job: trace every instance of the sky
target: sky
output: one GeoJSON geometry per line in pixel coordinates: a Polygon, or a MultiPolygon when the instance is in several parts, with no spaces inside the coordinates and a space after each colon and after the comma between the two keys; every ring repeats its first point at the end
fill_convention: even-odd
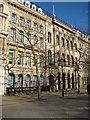
{"type": "Polygon", "coordinates": [[[39,6],[50,13],[53,14],[53,6],[54,4],[54,9],[56,17],[57,17],[69,24],[75,26],[77,28],[82,30],[83,31],[87,32],[88,30],[88,2],[36,2],[35,4],[39,6]]]}

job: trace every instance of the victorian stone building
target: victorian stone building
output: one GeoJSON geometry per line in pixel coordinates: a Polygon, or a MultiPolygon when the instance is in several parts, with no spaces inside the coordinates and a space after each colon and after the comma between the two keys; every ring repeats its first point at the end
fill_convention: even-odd
{"type": "Polygon", "coordinates": [[[55,17],[51,17],[44,13],[44,11],[40,8],[26,0],[1,0],[0,3],[0,88],[2,89],[2,93],[6,93],[6,88],[9,87],[17,88],[20,87],[34,87],[34,89],[37,85],[37,77],[39,80],[40,86],[47,86],[47,85],[51,86],[53,91],[61,89],[77,89],[78,87],[83,88],[85,83],[86,85],[87,83],[88,74],[87,69],[87,64],[85,64],[85,60],[88,58],[88,54],[87,50],[90,43],[86,34],[82,33],[74,28],[73,26],[69,26],[63,23],[55,17]]]}

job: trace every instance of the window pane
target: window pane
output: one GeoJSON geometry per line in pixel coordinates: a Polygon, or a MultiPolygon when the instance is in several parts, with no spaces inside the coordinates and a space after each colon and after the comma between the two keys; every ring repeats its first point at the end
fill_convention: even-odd
{"type": "Polygon", "coordinates": [[[3,5],[0,5],[0,12],[3,12],[3,5]]]}
{"type": "Polygon", "coordinates": [[[43,40],[44,39],[40,38],[40,48],[43,49],[43,40]]]}
{"type": "Polygon", "coordinates": [[[24,36],[22,31],[20,31],[19,34],[19,42],[22,43],[24,38],[24,36]]]}
{"type": "Polygon", "coordinates": [[[10,39],[11,41],[15,41],[16,34],[16,30],[12,28],[11,27],[10,35],[10,39]]]}
{"type": "Polygon", "coordinates": [[[37,41],[37,36],[34,36],[33,44],[36,45],[37,41]]]}
{"type": "Polygon", "coordinates": [[[40,26],[40,33],[43,33],[43,26],[40,26]]]}
{"type": "Polygon", "coordinates": [[[16,14],[12,13],[12,22],[16,22],[16,14]]]}
{"type": "Polygon", "coordinates": [[[43,56],[40,56],[40,67],[43,68],[43,56]]]}
{"type": "Polygon", "coordinates": [[[59,36],[57,34],[56,40],[56,44],[59,45],[59,36]]]}
{"type": "Polygon", "coordinates": [[[26,53],[26,65],[29,66],[30,66],[30,53],[26,53]]]}
{"type": "Polygon", "coordinates": [[[31,21],[29,19],[27,22],[27,28],[30,28],[31,26],[31,21]]]}
{"type": "Polygon", "coordinates": [[[38,30],[37,29],[37,23],[34,23],[34,31],[38,30]]]}
{"type": "Polygon", "coordinates": [[[48,32],[48,43],[51,43],[51,34],[52,33],[48,32]]]}
{"type": "Polygon", "coordinates": [[[31,35],[29,34],[27,34],[26,43],[28,45],[30,45],[30,41],[31,35]]]}
{"type": "Polygon", "coordinates": [[[22,17],[20,17],[20,25],[24,25],[24,18],[22,17]]]}
{"type": "Polygon", "coordinates": [[[9,64],[14,64],[14,52],[12,51],[13,52],[9,52],[9,64]]]}
{"type": "Polygon", "coordinates": [[[37,58],[36,54],[33,58],[33,66],[36,66],[37,62],[37,58]]]}
{"type": "Polygon", "coordinates": [[[18,56],[18,65],[22,65],[22,53],[19,53],[18,56]]]}

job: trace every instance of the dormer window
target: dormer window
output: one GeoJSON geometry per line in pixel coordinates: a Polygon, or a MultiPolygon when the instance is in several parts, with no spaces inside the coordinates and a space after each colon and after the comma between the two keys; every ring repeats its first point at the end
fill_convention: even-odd
{"type": "Polygon", "coordinates": [[[36,5],[33,4],[32,7],[32,9],[36,11],[37,8],[36,5]]]}
{"type": "Polygon", "coordinates": [[[42,13],[42,9],[40,8],[38,8],[38,12],[41,13],[42,13]]]}
{"type": "Polygon", "coordinates": [[[25,7],[26,6],[30,8],[31,3],[29,1],[25,1],[24,5],[25,3],[25,7]]]}
{"type": "Polygon", "coordinates": [[[3,12],[3,6],[4,5],[0,4],[0,12],[3,12]]]}

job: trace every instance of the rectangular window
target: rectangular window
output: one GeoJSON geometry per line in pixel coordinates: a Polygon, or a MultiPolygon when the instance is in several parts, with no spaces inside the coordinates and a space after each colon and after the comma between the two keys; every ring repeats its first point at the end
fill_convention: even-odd
{"type": "Polygon", "coordinates": [[[26,66],[30,66],[30,53],[26,53],[26,66]]]}
{"type": "Polygon", "coordinates": [[[10,34],[10,39],[11,41],[15,41],[16,35],[16,30],[12,28],[11,27],[10,34]]]}
{"type": "Polygon", "coordinates": [[[36,66],[37,62],[37,55],[34,55],[33,60],[33,66],[36,66]]]}
{"type": "Polygon", "coordinates": [[[14,64],[14,51],[9,51],[9,64],[14,64]]]}
{"type": "Polygon", "coordinates": [[[43,49],[43,40],[44,39],[40,38],[40,48],[43,49]]]}
{"type": "Polygon", "coordinates": [[[26,44],[29,45],[30,45],[30,41],[31,35],[27,33],[26,44]]]}
{"type": "Polygon", "coordinates": [[[29,20],[27,20],[27,27],[28,29],[31,28],[31,21],[29,20]]]}
{"type": "Polygon", "coordinates": [[[33,45],[35,45],[36,47],[37,41],[37,36],[34,36],[33,41],[33,45]]]}
{"type": "Polygon", "coordinates": [[[22,17],[20,17],[20,25],[22,25],[23,27],[24,23],[24,18],[22,17]]]}
{"type": "Polygon", "coordinates": [[[19,31],[19,42],[22,43],[23,43],[24,37],[24,35],[22,31],[19,31]]]}
{"type": "Polygon", "coordinates": [[[40,67],[43,68],[43,56],[40,56],[40,67]]]}
{"type": "Polygon", "coordinates": [[[43,33],[43,26],[40,25],[40,33],[43,33]]]}
{"type": "Polygon", "coordinates": [[[19,52],[18,55],[18,65],[22,65],[22,62],[23,58],[21,57],[23,57],[21,52],[19,52]]]}
{"type": "Polygon", "coordinates": [[[0,4],[0,12],[3,12],[3,5],[0,4]]]}
{"type": "Polygon", "coordinates": [[[34,31],[37,31],[37,23],[34,23],[34,31]]]}
{"type": "Polygon", "coordinates": [[[12,22],[14,22],[15,24],[16,20],[16,14],[12,13],[12,22]]]}

